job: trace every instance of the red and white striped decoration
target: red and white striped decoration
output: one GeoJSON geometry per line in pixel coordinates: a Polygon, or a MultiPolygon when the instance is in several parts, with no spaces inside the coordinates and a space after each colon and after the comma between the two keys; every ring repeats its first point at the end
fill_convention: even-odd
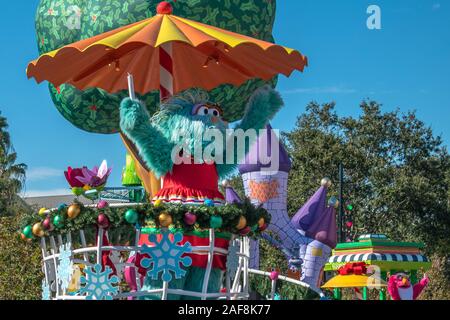
{"type": "Polygon", "coordinates": [[[174,90],[173,62],[172,55],[172,43],[165,43],[159,47],[160,75],[160,100],[161,102],[170,97],[173,96],[174,90]]]}

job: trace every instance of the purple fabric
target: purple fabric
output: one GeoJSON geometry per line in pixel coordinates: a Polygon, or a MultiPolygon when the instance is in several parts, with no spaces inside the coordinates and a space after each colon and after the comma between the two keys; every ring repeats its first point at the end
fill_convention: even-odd
{"type": "Polygon", "coordinates": [[[226,187],[225,191],[225,195],[226,203],[230,204],[237,203],[241,203],[242,201],[238,195],[232,187],[226,187]]]}
{"type": "Polygon", "coordinates": [[[239,167],[240,174],[244,174],[250,172],[257,172],[261,171],[261,168],[267,168],[272,167],[270,163],[265,165],[261,164],[259,157],[259,149],[262,148],[267,151],[267,156],[270,157],[271,155],[271,147],[273,143],[278,143],[279,147],[279,171],[284,172],[289,172],[292,166],[292,164],[288,154],[283,145],[278,138],[272,142],[272,134],[269,130],[273,130],[269,123],[266,128],[266,133],[259,136],[256,142],[252,144],[248,153],[245,158],[244,162],[239,167]],[[252,160],[250,159],[256,159],[257,161],[252,160]]]}
{"type": "Polygon", "coordinates": [[[327,245],[328,246],[333,249],[337,246],[337,237],[336,216],[336,212],[334,207],[329,207],[316,216],[316,219],[312,225],[311,225],[305,235],[327,245]]]}
{"type": "Polygon", "coordinates": [[[303,230],[307,235],[310,230],[310,227],[314,224],[326,209],[327,187],[322,185],[315,193],[303,206],[296,214],[291,221],[296,228],[296,229],[303,230]]]}

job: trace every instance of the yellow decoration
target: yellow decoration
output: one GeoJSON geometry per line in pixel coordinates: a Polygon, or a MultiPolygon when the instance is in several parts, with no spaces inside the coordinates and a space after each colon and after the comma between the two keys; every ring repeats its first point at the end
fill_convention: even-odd
{"type": "Polygon", "coordinates": [[[82,270],[84,269],[84,265],[79,264],[75,264],[73,268],[74,270],[72,278],[68,288],[67,291],[71,293],[76,292],[80,289],[80,279],[82,275],[82,270]]]}
{"type": "Polygon", "coordinates": [[[241,216],[239,220],[239,222],[237,226],[235,227],[239,230],[240,230],[244,229],[247,225],[247,219],[243,216],[241,216]]]}
{"type": "Polygon", "coordinates": [[[45,234],[42,228],[42,227],[41,223],[35,223],[32,228],[33,235],[34,235],[38,237],[43,237],[45,234]]]}
{"type": "Polygon", "coordinates": [[[40,216],[44,216],[46,213],[47,209],[46,208],[42,208],[39,210],[39,214],[40,216]]]}
{"type": "Polygon", "coordinates": [[[163,202],[163,201],[159,199],[154,202],[154,207],[158,207],[162,206],[163,202]]]}
{"type": "Polygon", "coordinates": [[[77,204],[72,204],[68,209],[67,213],[69,218],[70,219],[74,219],[80,215],[81,209],[79,205],[77,204]]]}
{"type": "Polygon", "coordinates": [[[386,282],[379,278],[373,275],[369,276],[365,275],[337,275],[322,286],[322,288],[329,288],[327,289],[336,288],[364,288],[362,287],[379,288],[385,287],[387,286],[386,282]]]}
{"type": "Polygon", "coordinates": [[[170,214],[166,213],[161,213],[159,216],[159,222],[161,226],[166,228],[170,226],[173,222],[172,216],[170,214]]]}
{"type": "Polygon", "coordinates": [[[88,191],[92,189],[91,188],[89,185],[85,185],[83,188],[84,191],[88,191]]]}
{"type": "Polygon", "coordinates": [[[265,219],[264,218],[260,218],[258,222],[259,229],[260,228],[262,228],[263,227],[265,223],[265,219]]]}
{"type": "Polygon", "coordinates": [[[322,256],[323,252],[322,249],[316,248],[312,248],[311,254],[313,255],[311,256],[318,257],[322,256]]]}

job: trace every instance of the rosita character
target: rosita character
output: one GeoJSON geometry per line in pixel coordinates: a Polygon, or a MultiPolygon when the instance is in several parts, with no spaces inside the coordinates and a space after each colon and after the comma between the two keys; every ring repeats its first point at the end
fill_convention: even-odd
{"type": "MultiPolygon", "coordinates": [[[[192,205],[202,205],[207,201],[219,205],[224,204],[224,197],[218,187],[219,181],[226,178],[235,171],[240,155],[244,156],[246,150],[238,150],[238,144],[229,142],[234,139],[227,138],[228,123],[222,118],[222,110],[220,106],[209,101],[206,93],[198,90],[190,90],[162,102],[159,112],[150,117],[142,103],[126,99],[121,104],[121,130],[136,146],[143,160],[156,177],[163,180],[162,189],[154,196],[153,201],[160,200],[165,203],[176,203],[192,205]],[[221,139],[215,136],[219,132],[223,138],[223,149],[217,148],[210,152],[206,152],[214,139],[221,139]],[[227,162],[227,154],[232,146],[233,151],[231,163],[227,162]],[[198,160],[199,149],[201,155],[211,154],[210,158],[201,156],[198,160]],[[213,139],[204,139],[209,134],[214,135],[213,139]],[[219,158],[224,161],[214,161],[219,158]]],[[[258,130],[263,129],[283,105],[280,95],[270,87],[266,86],[255,91],[247,104],[243,119],[235,129],[247,130],[252,129],[258,130]]],[[[201,293],[208,255],[190,254],[193,262],[184,278],[170,281],[169,287],[201,293]]],[[[208,292],[219,293],[226,264],[226,256],[214,256],[213,266],[208,286],[208,292]]],[[[184,235],[182,243],[188,241],[194,246],[206,246],[210,244],[207,234],[193,233],[184,235]]],[[[144,289],[161,288],[161,281],[145,280],[144,289]]],[[[228,249],[229,239],[217,237],[215,246],[228,249]]],[[[184,298],[174,295],[169,295],[169,299],[184,298]]]]}
{"type": "Polygon", "coordinates": [[[388,285],[388,291],[393,301],[394,300],[416,300],[427,285],[429,281],[425,275],[423,279],[421,279],[418,284],[412,285],[410,279],[406,274],[402,273],[397,273],[389,278],[388,285]]]}

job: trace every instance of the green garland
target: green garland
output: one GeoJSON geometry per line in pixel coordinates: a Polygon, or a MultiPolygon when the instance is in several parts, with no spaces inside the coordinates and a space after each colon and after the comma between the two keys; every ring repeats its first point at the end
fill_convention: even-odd
{"type": "Polygon", "coordinates": [[[53,222],[56,216],[62,217],[62,222],[60,226],[55,226],[52,231],[45,231],[45,236],[49,236],[89,229],[98,225],[98,216],[102,214],[106,215],[109,221],[109,225],[108,229],[112,232],[126,234],[127,236],[134,232],[134,227],[162,228],[159,221],[159,216],[164,213],[170,215],[173,222],[170,227],[188,233],[194,231],[199,231],[211,228],[211,222],[213,217],[220,217],[222,222],[220,227],[215,228],[217,232],[221,232],[235,234],[239,234],[243,230],[238,230],[237,227],[242,217],[245,217],[248,226],[252,230],[246,235],[254,237],[260,234],[270,222],[271,216],[264,208],[255,206],[246,198],[242,203],[228,204],[221,206],[212,206],[202,205],[198,206],[175,204],[163,204],[156,206],[152,204],[143,204],[137,207],[115,208],[108,206],[103,209],[87,207],[75,200],[74,203],[80,207],[80,213],[75,219],[69,219],[68,214],[69,206],[62,206],[58,209],[52,211],[48,214],[44,216],[37,214],[27,217],[22,223],[22,237],[38,241],[39,237],[33,236],[24,237],[24,233],[25,228],[32,228],[34,224],[43,222],[47,217],[53,222]],[[129,223],[125,218],[125,213],[130,210],[134,210],[138,216],[137,223],[134,225],[129,223]],[[193,225],[189,225],[183,220],[187,211],[196,216],[196,223],[193,225]],[[260,228],[261,219],[264,219],[264,227],[260,228]]]}

